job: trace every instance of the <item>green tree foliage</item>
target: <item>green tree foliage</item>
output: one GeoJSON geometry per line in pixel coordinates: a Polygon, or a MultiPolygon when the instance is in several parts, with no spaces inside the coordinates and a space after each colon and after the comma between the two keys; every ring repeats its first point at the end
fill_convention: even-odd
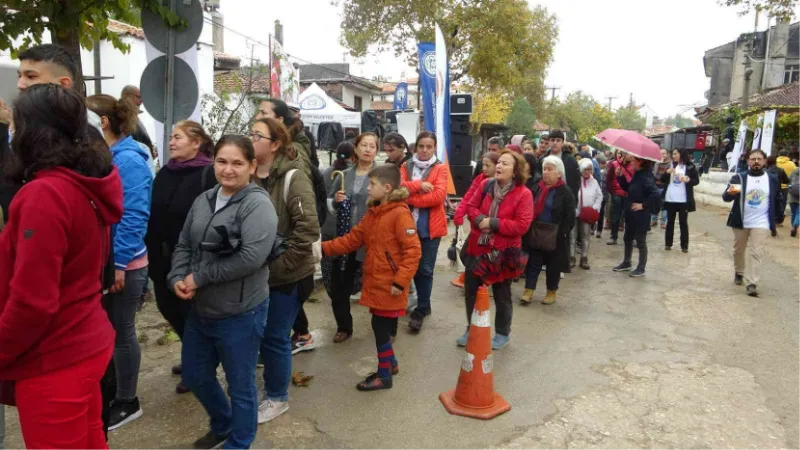
{"type": "Polygon", "coordinates": [[[565,130],[569,138],[584,142],[588,142],[598,133],[608,128],[619,128],[619,124],[612,112],[598,102],[591,96],[580,91],[576,91],[569,94],[563,102],[558,100],[554,102],[545,109],[541,120],[554,128],[559,128],[565,130]]]}
{"type": "Polygon", "coordinates": [[[505,124],[509,129],[512,135],[521,135],[531,136],[535,134],[535,131],[533,127],[536,120],[536,115],[532,106],[523,98],[516,98],[513,103],[510,111],[505,121],[505,124]]]}
{"type": "Polygon", "coordinates": [[[112,18],[128,23],[140,23],[140,9],[148,8],[165,19],[169,25],[179,27],[184,25],[182,19],[163,5],[161,0],[111,0],[107,1],[89,0],[5,0],[0,6],[0,50],[9,50],[14,57],[21,51],[33,45],[42,44],[45,31],[50,33],[52,42],[64,46],[75,58],[81,72],[80,46],[91,50],[96,39],[109,41],[117,48],[125,52],[130,50],[118,35],[108,30],[108,20],[112,18]],[[21,46],[15,46],[15,39],[23,35],[21,46]]]}
{"type": "Polygon", "coordinates": [[[791,20],[794,16],[798,6],[798,0],[718,0],[719,4],[729,7],[736,7],[740,9],[740,14],[745,15],[751,12],[756,11],[767,12],[770,16],[777,17],[784,20],[791,20]]]}
{"type": "Polygon", "coordinates": [[[664,123],[667,125],[682,128],[692,127],[693,123],[691,119],[684,117],[677,113],[675,116],[667,118],[664,123]]]}
{"type": "Polygon", "coordinates": [[[501,91],[511,95],[523,95],[535,108],[540,105],[543,97],[545,71],[553,56],[553,47],[558,35],[555,16],[539,5],[531,9],[525,0],[389,0],[332,0],[333,5],[342,5],[343,11],[341,42],[354,57],[362,57],[370,53],[393,51],[397,57],[405,57],[413,67],[417,64],[417,42],[435,41],[434,22],[439,24],[447,42],[450,64],[451,80],[465,82],[491,92],[501,91]]]}
{"type": "Polygon", "coordinates": [[[640,114],[637,108],[633,107],[620,107],[615,113],[615,118],[618,123],[620,128],[628,130],[633,130],[639,132],[643,131],[646,125],[646,118],[640,114]]]}

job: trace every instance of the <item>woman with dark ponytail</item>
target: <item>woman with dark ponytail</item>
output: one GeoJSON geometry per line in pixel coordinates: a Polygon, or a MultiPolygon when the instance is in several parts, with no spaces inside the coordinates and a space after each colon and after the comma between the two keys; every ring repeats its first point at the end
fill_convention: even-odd
{"type": "Polygon", "coordinates": [[[283,123],[289,132],[292,143],[291,144],[295,149],[300,157],[310,168],[306,171],[308,176],[311,177],[310,166],[318,167],[318,160],[315,164],[316,156],[311,154],[311,142],[304,132],[304,127],[302,121],[294,115],[286,103],[279,99],[271,98],[261,102],[256,119],[273,118],[283,123]]]}
{"type": "MultiPolygon", "coordinates": [[[[178,122],[172,131],[169,142],[169,161],[158,173],[153,184],[152,206],[145,239],[150,263],[149,276],[153,282],[155,298],[159,311],[172,327],[178,336],[182,338],[190,304],[176,296],[167,282],[167,275],[171,269],[173,252],[178,242],[181,231],[194,201],[200,194],[212,188],[217,184],[210,155],[215,145],[199,123],[187,120],[178,122]]],[[[176,388],[176,393],[186,393],[190,391],[180,382],[176,388]]],[[[177,365],[172,368],[172,374],[181,375],[182,371],[181,365],[177,365]]]]}

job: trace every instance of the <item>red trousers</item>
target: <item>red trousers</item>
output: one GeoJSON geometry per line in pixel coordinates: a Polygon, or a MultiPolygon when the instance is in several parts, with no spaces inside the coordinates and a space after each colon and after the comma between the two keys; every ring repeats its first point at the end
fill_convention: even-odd
{"type": "Polygon", "coordinates": [[[27,449],[53,448],[62,449],[108,449],[104,435],[102,419],[102,401],[100,381],[110,360],[112,348],[70,367],[36,377],[18,380],[15,393],[21,429],[27,449]]]}

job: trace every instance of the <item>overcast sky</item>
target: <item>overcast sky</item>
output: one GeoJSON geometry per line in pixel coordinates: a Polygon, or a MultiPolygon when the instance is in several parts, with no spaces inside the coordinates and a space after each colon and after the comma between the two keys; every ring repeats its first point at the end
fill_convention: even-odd
{"type": "MultiPolygon", "coordinates": [[[[739,17],[735,9],[722,7],[714,0],[529,0],[530,5],[541,4],[557,15],[560,35],[547,77],[547,85],[562,87],[556,94],[562,98],[572,91],[583,90],[605,104],[607,95],[617,97],[613,102],[614,107],[626,103],[631,92],[637,104],[647,104],[644,113],[664,117],[680,113],[691,116],[690,106],[705,102],[703,93],[709,88],[702,62],[704,51],[734,40],[739,34],[753,29],[754,15],[739,17]]],[[[284,26],[284,48],[290,55],[314,63],[351,63],[351,73],[368,77],[382,75],[390,79],[399,79],[404,71],[411,75],[416,73],[405,61],[388,54],[356,61],[342,55],[347,51],[339,44],[340,28],[340,11],[327,0],[258,1],[248,0],[221,0],[221,7],[226,27],[266,44],[278,18],[284,26]]],[[[225,52],[247,58],[251,57],[247,39],[230,31],[225,31],[225,52]]],[[[255,43],[255,58],[267,61],[268,49],[255,43]]],[[[766,29],[766,16],[761,16],[758,29],[766,29]]]]}

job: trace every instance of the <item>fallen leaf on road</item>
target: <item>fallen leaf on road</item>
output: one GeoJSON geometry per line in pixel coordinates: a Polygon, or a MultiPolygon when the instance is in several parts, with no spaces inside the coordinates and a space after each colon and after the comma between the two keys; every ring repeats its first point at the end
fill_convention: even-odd
{"type": "Polygon", "coordinates": [[[295,386],[302,387],[308,387],[311,381],[314,378],[313,375],[305,375],[304,372],[294,372],[292,375],[292,382],[295,386]]]}

